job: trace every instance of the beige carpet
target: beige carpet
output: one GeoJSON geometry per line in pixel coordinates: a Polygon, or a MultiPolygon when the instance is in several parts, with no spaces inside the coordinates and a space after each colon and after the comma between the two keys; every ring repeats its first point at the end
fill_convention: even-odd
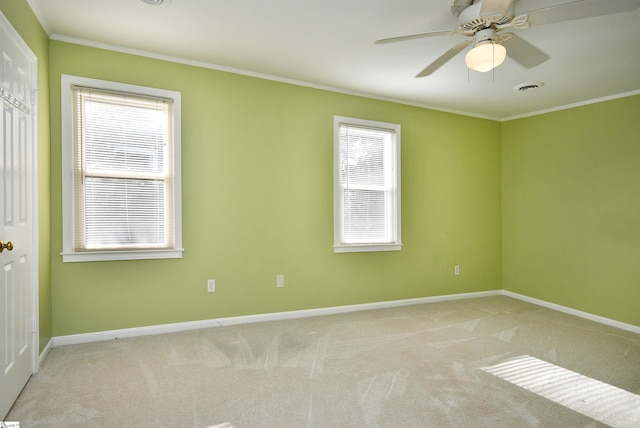
{"type": "MultiPolygon", "coordinates": [[[[208,329],[53,348],[39,373],[30,380],[6,419],[20,422],[20,428],[39,427],[326,427],[597,427],[605,424],[486,371],[487,367],[528,356],[609,385],[633,398],[640,394],[640,336],[506,297],[489,297],[328,316],[208,329]]],[[[579,401],[597,414],[615,412],[615,408],[602,408],[596,391],[582,390],[579,401]]],[[[624,420],[619,426],[635,426],[638,421],[624,420]]]]}

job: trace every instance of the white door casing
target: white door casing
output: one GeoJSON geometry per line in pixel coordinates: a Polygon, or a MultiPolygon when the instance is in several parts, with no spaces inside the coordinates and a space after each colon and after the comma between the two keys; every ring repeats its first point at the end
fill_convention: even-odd
{"type": "Polygon", "coordinates": [[[0,257],[0,421],[4,418],[31,375],[38,368],[37,299],[37,245],[33,242],[37,237],[36,173],[35,124],[37,68],[36,57],[0,11],[0,101],[2,105],[0,120],[0,239],[4,245],[0,257]]]}

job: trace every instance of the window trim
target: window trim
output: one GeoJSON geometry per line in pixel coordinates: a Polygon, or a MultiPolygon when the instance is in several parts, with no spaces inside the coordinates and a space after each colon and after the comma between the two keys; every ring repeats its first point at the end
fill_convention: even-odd
{"type": "Polygon", "coordinates": [[[401,126],[397,124],[340,116],[334,116],[334,253],[397,251],[402,250],[401,227],[401,171],[400,166],[401,126]],[[388,243],[348,243],[342,242],[342,232],[344,215],[343,206],[343,190],[341,185],[340,156],[340,125],[351,125],[359,127],[378,129],[394,133],[392,153],[392,163],[395,194],[395,200],[391,205],[392,215],[394,222],[392,229],[393,241],[388,243]]]}
{"type": "Polygon", "coordinates": [[[183,253],[182,242],[181,164],[181,93],[174,91],[68,75],[61,76],[62,163],[62,170],[63,250],[61,254],[64,262],[159,259],[181,258],[183,253]],[[156,97],[173,99],[173,173],[174,233],[173,248],[167,249],[146,249],[87,251],[74,251],[73,237],[74,221],[74,176],[73,163],[72,88],[75,85],[156,97]]]}

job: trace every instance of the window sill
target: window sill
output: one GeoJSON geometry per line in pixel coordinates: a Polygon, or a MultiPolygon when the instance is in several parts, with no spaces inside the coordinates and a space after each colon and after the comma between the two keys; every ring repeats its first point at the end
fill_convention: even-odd
{"type": "Polygon", "coordinates": [[[377,252],[396,251],[400,251],[402,248],[402,244],[392,243],[394,244],[363,244],[341,245],[334,245],[334,253],[362,252],[377,252]]]}
{"type": "Polygon", "coordinates": [[[99,251],[77,252],[62,252],[63,262],[81,262],[104,261],[131,260],[165,259],[182,258],[183,249],[173,249],[169,250],[149,250],[117,251],[99,251]]]}

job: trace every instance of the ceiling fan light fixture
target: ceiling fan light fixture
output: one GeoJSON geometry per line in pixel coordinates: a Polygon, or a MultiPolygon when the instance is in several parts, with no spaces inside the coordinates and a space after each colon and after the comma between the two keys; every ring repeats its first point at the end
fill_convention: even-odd
{"type": "Polygon", "coordinates": [[[494,43],[490,40],[486,40],[478,43],[475,47],[468,52],[465,57],[465,61],[468,68],[476,71],[483,72],[489,71],[503,63],[506,57],[506,48],[499,44],[494,43]]]}

